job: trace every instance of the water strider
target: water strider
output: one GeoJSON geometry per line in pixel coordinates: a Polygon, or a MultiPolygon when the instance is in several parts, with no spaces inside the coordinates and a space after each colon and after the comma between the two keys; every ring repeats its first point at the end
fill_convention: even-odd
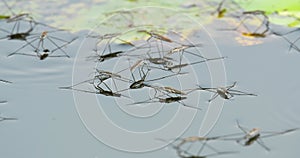
{"type": "Polygon", "coordinates": [[[214,94],[210,100],[209,98],[209,102],[210,102],[215,99],[219,96],[222,98],[228,100],[226,99],[230,99],[235,96],[233,95],[238,95],[243,96],[241,95],[250,96],[257,96],[256,94],[244,92],[237,90],[233,89],[231,89],[235,87],[237,82],[232,83],[234,84],[225,87],[211,88],[205,88],[198,85],[199,88],[193,89],[196,90],[202,90],[214,93],[214,94]]]}
{"type": "Polygon", "coordinates": [[[148,41],[153,38],[158,40],[167,42],[172,43],[173,41],[169,38],[162,35],[156,32],[152,31],[142,30],[138,30],[138,32],[143,33],[145,33],[149,35],[150,37],[145,41],[148,41]]]}
{"type": "Polygon", "coordinates": [[[17,40],[26,41],[27,39],[27,37],[29,37],[34,29],[35,25],[33,26],[31,26],[28,30],[24,32],[20,32],[18,28],[16,32],[13,31],[15,30],[9,31],[8,31],[2,28],[0,28],[1,31],[7,33],[8,35],[1,37],[0,36],[0,40],[4,39],[13,40],[17,40]]]}
{"type": "MultiPolygon", "coordinates": [[[[129,104],[127,105],[136,105],[141,104],[158,103],[167,103],[165,104],[174,103],[178,103],[185,107],[186,107],[198,110],[203,110],[200,108],[195,106],[191,106],[184,103],[182,101],[187,99],[187,97],[183,96],[173,96],[169,94],[171,93],[163,93],[163,95],[160,95],[156,96],[156,92],[154,97],[144,101],[136,102],[129,104]]],[[[157,87],[150,87],[155,89],[157,87]]],[[[174,94],[174,91],[173,92],[174,94]]]]}
{"type": "Polygon", "coordinates": [[[91,80],[87,80],[82,82],[81,82],[77,84],[67,87],[58,87],[61,89],[65,89],[74,90],[76,91],[89,93],[100,94],[105,96],[116,97],[122,97],[120,96],[128,97],[126,96],[125,96],[117,92],[113,92],[105,82],[100,82],[102,83],[95,84],[95,82],[92,83],[95,90],[95,91],[81,89],[73,88],[79,85],[90,81],[91,80]],[[103,89],[100,85],[102,84],[106,85],[105,86],[108,90],[103,89]]]}
{"type": "Polygon", "coordinates": [[[43,60],[49,57],[65,57],[69,58],[70,57],[62,48],[70,44],[78,38],[76,37],[69,41],[59,38],[54,36],[48,35],[48,31],[44,31],[38,37],[34,36],[33,36],[32,40],[28,42],[26,39],[26,41],[27,43],[13,52],[8,55],[8,57],[15,55],[23,55],[28,56],[37,57],[41,60],[43,60]],[[32,53],[20,53],[19,51],[28,46],[31,46],[34,50],[33,49],[32,53]],[[45,42],[46,40],[50,42],[54,48],[50,50],[49,46],[45,46],[45,42]],[[58,51],[59,51],[63,53],[63,55],[51,55],[58,51]],[[63,44],[60,45],[56,43],[58,41],[63,44]],[[34,41],[35,43],[37,40],[37,45],[34,45],[34,41]]]}
{"type": "Polygon", "coordinates": [[[217,30],[230,31],[236,31],[240,33],[242,35],[248,37],[260,38],[264,38],[273,33],[271,29],[270,28],[270,23],[269,18],[264,11],[260,10],[254,10],[250,11],[245,11],[240,14],[242,15],[237,15],[234,17],[241,21],[239,23],[235,28],[229,29],[219,29],[217,30]],[[255,23],[256,25],[252,24],[255,23]]]}
{"type": "Polygon", "coordinates": [[[256,142],[257,143],[263,148],[267,151],[270,151],[270,148],[266,146],[262,140],[262,138],[266,138],[275,136],[280,135],[281,135],[299,130],[299,128],[294,128],[277,132],[278,131],[262,131],[258,128],[247,129],[247,128],[240,125],[238,120],[237,122],[237,126],[242,132],[243,133],[239,133],[222,136],[224,138],[218,139],[221,140],[233,140],[237,142],[239,144],[243,146],[249,146],[256,142]]]}
{"type": "MultiPolygon", "coordinates": [[[[181,158],[204,158],[211,157],[228,154],[235,154],[239,152],[235,151],[220,151],[208,143],[209,140],[213,139],[215,139],[213,137],[210,139],[211,138],[201,137],[196,136],[194,137],[190,137],[182,139],[180,143],[176,145],[175,143],[178,139],[179,141],[178,137],[175,141],[175,142],[172,142],[168,145],[171,145],[174,150],[176,150],[177,156],[181,158]],[[197,151],[198,152],[193,151],[192,148],[194,142],[199,142],[201,145],[197,151]],[[189,144],[187,143],[193,143],[191,144],[187,145],[189,144]],[[209,150],[210,152],[207,151],[209,150]]],[[[162,139],[158,139],[158,140],[163,141],[168,143],[170,142],[162,139]]]]}
{"type": "Polygon", "coordinates": [[[179,46],[173,48],[167,52],[167,55],[170,55],[178,53],[183,53],[181,54],[186,53],[191,54],[191,55],[199,57],[203,59],[207,59],[207,58],[203,56],[196,53],[194,53],[190,51],[187,50],[187,49],[200,47],[204,46],[201,44],[183,44],[179,46]]]}

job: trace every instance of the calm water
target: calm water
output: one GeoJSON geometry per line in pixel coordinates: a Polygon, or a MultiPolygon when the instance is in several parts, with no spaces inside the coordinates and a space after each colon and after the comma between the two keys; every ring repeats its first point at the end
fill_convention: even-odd
{"type": "MultiPolygon", "coordinates": [[[[19,3],[24,5],[24,10],[32,11],[39,20],[58,26],[74,28],[71,33],[55,34],[63,38],[80,37],[67,47],[66,52],[72,57],[68,58],[54,58],[41,61],[39,59],[26,56],[13,56],[8,58],[7,55],[23,43],[4,40],[0,41],[1,50],[0,57],[0,78],[14,82],[10,84],[1,83],[1,99],[9,102],[0,105],[0,111],[3,116],[19,118],[17,121],[3,121],[0,125],[0,147],[3,157],[13,158],[26,157],[86,157],[90,158],[113,157],[177,157],[176,153],[171,147],[163,148],[164,144],[156,140],[144,139],[154,144],[153,151],[136,153],[117,150],[98,140],[99,136],[93,130],[104,133],[101,138],[104,142],[110,141],[125,148],[135,147],[135,142],[144,137],[137,136],[131,140],[125,139],[126,135],[121,135],[113,131],[107,133],[109,126],[96,119],[96,129],[86,124],[87,113],[96,114],[96,111],[82,111],[84,106],[88,107],[96,102],[113,122],[124,129],[137,132],[145,132],[162,128],[175,116],[180,117],[171,124],[180,131],[169,131],[153,136],[157,138],[170,139],[177,135],[184,137],[198,135],[201,124],[205,117],[209,105],[206,101],[211,97],[206,93],[194,93],[186,103],[190,105],[199,105],[204,110],[198,111],[184,108],[177,104],[166,105],[156,114],[150,117],[135,117],[129,114],[144,116],[158,111],[140,108],[129,111],[124,104],[129,101],[125,99],[112,100],[106,97],[90,95],[59,89],[59,87],[68,86],[89,78],[95,64],[84,57],[91,55],[95,40],[85,38],[93,28],[97,32],[108,28],[96,25],[93,20],[102,18],[102,11],[96,15],[97,6],[107,5],[109,9],[113,8],[107,1],[93,1],[86,3],[77,1],[56,3],[52,2],[38,3],[37,1],[19,3]],[[84,13],[82,18],[77,17],[76,8],[84,13]],[[89,14],[85,7],[94,13],[89,14]],[[44,8],[49,8],[42,13],[44,8]],[[50,16],[46,16],[49,11],[50,16]]],[[[186,78],[181,78],[180,83],[182,87],[191,87],[197,84],[208,86],[229,85],[237,81],[237,88],[257,94],[257,97],[236,97],[232,100],[226,100],[220,117],[208,136],[213,136],[241,132],[236,126],[236,120],[239,120],[241,124],[249,128],[258,127],[265,131],[278,131],[300,127],[298,99],[300,95],[300,76],[297,70],[299,53],[293,50],[288,53],[288,44],[282,38],[272,35],[265,38],[254,39],[243,37],[238,33],[233,31],[218,31],[216,29],[233,26],[207,16],[199,17],[198,21],[206,19],[201,25],[196,24],[183,15],[175,15],[168,23],[155,21],[152,24],[161,24],[181,27],[185,19],[186,28],[197,26],[195,33],[189,39],[197,43],[204,43],[201,52],[207,55],[220,53],[221,56],[227,56],[227,60],[210,63],[211,65],[201,64],[188,69],[191,75],[186,78]],[[216,73],[220,66],[224,72],[216,73]],[[253,40],[255,44],[249,45],[253,40]],[[226,76],[224,80],[219,78],[226,76]]],[[[280,136],[264,139],[264,143],[272,150],[268,153],[256,143],[248,147],[242,147],[235,143],[222,143],[218,142],[211,144],[221,151],[239,151],[239,154],[221,155],[219,157],[268,157],[273,158],[286,157],[293,158],[300,154],[294,147],[299,146],[300,131],[280,136]]],[[[109,69],[113,67],[120,68],[127,61],[119,61],[116,67],[114,59],[102,67],[109,69]]],[[[150,13],[160,11],[167,14],[174,14],[174,10],[153,7],[148,9],[150,13]]],[[[212,106],[222,106],[222,99],[218,98],[212,106]]],[[[144,17],[146,22],[151,22],[149,13],[145,13],[144,17]]],[[[113,17],[105,20],[110,22],[120,17],[113,17]]],[[[173,81],[172,86],[180,86],[178,82],[173,81]]],[[[124,19],[113,25],[124,24],[124,19]]],[[[111,28],[108,32],[118,30],[118,28],[111,28]]],[[[121,8],[120,4],[116,4],[115,8],[121,8]]],[[[143,20],[135,24],[143,24],[143,20]]],[[[144,8],[135,11],[148,10],[144,8]]],[[[129,94],[135,96],[140,94],[129,94]]],[[[290,37],[295,38],[296,34],[290,37]]]]}

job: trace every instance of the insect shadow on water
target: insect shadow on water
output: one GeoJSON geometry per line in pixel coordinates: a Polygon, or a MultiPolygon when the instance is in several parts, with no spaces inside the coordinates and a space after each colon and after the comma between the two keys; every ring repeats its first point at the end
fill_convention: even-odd
{"type": "Polygon", "coordinates": [[[195,106],[191,106],[184,103],[184,102],[182,101],[187,99],[187,97],[183,95],[185,95],[187,94],[183,91],[178,90],[174,88],[166,86],[161,87],[149,85],[147,84],[146,86],[151,88],[155,90],[154,97],[144,101],[136,102],[129,104],[126,105],[130,105],[146,104],[155,103],[167,103],[165,104],[174,103],[178,103],[186,107],[195,109],[199,110],[203,110],[200,108],[195,106]],[[159,91],[162,94],[158,94],[159,91]]]}
{"type": "Polygon", "coordinates": [[[0,28],[0,32],[1,31],[8,34],[8,35],[1,37],[0,36],[0,40],[4,39],[13,40],[25,40],[27,36],[31,35],[30,34],[33,30],[37,23],[36,23],[30,15],[29,13],[25,13],[15,14],[5,0],[2,0],[2,1],[11,13],[11,15],[9,15],[4,18],[5,20],[8,24],[12,24],[12,27],[10,31],[7,30],[3,28],[0,28]],[[27,31],[21,32],[20,30],[21,24],[24,28],[25,25],[30,27],[27,31]]]}
{"type": "Polygon", "coordinates": [[[217,17],[219,18],[223,18],[225,14],[227,11],[227,9],[222,7],[224,6],[223,5],[226,0],[221,0],[223,1],[219,2],[217,9],[213,12],[211,14],[213,15],[217,13],[217,17]]]}
{"type": "Polygon", "coordinates": [[[0,122],[4,121],[17,120],[19,120],[17,118],[13,118],[9,117],[0,116],[0,122]]]}
{"type": "Polygon", "coordinates": [[[98,69],[96,69],[96,73],[94,77],[94,81],[93,79],[94,83],[96,78],[97,81],[98,79],[99,85],[109,79],[111,79],[113,84],[115,88],[116,90],[117,88],[115,80],[117,80],[126,82],[130,79],[125,78],[118,74],[121,72],[122,72],[122,71],[115,73],[111,72],[98,69]]]}
{"type": "Polygon", "coordinates": [[[237,122],[237,126],[242,132],[243,133],[232,134],[225,136],[219,140],[233,140],[237,142],[239,144],[243,146],[249,146],[256,142],[263,148],[267,151],[270,151],[270,148],[266,146],[262,140],[262,138],[266,138],[275,136],[280,135],[281,135],[299,130],[299,128],[295,128],[277,132],[273,131],[262,131],[258,128],[249,129],[240,125],[239,121],[237,119],[236,124],[237,122]]]}
{"type": "Polygon", "coordinates": [[[11,14],[11,15],[4,16],[0,19],[4,19],[8,24],[12,24],[12,27],[10,31],[7,30],[3,28],[0,28],[0,31],[7,33],[7,35],[2,37],[0,37],[0,40],[4,39],[13,40],[22,40],[22,41],[26,40],[27,37],[31,35],[31,33],[37,25],[40,25],[45,26],[49,28],[55,28],[53,27],[48,25],[40,22],[35,21],[33,17],[28,13],[21,13],[17,14],[12,10],[11,6],[9,6],[5,0],[2,0],[5,6],[11,14]],[[21,32],[20,27],[27,28],[28,28],[26,31],[22,30],[21,32]]]}
{"type": "Polygon", "coordinates": [[[233,0],[219,0],[221,1],[217,4],[211,4],[211,6],[215,8],[216,5],[217,7],[213,12],[212,10],[211,15],[217,15],[217,18],[224,18],[226,14],[226,18],[228,16],[232,16],[234,17],[237,12],[241,10],[241,7],[233,0]]]}
{"type": "MultiPolygon", "coordinates": [[[[126,22],[126,24],[122,23],[122,26],[125,26],[129,28],[135,27],[134,20],[134,14],[132,10],[117,10],[119,11],[114,11],[104,14],[108,17],[109,16],[111,16],[112,20],[109,21],[118,22],[126,22]]],[[[109,25],[111,25],[115,24],[113,23],[111,24],[109,25]]],[[[118,26],[119,24],[117,23],[116,25],[118,26]]]]}
{"type": "Polygon", "coordinates": [[[87,37],[97,38],[98,40],[96,43],[94,51],[96,54],[97,55],[89,56],[88,59],[97,59],[97,61],[102,62],[115,58],[126,55],[127,52],[134,51],[134,49],[140,49],[137,47],[132,43],[128,41],[124,40],[117,36],[123,35],[120,33],[115,33],[113,34],[106,34],[101,36],[97,35],[90,35],[87,37]],[[125,50],[112,51],[111,44],[118,40],[122,42],[122,45],[126,45],[132,47],[131,49],[125,50]],[[102,43],[100,42],[105,42],[103,50],[98,50],[98,45],[102,43]]]}
{"type": "Polygon", "coordinates": [[[285,33],[281,33],[274,31],[273,32],[274,35],[282,37],[282,38],[290,44],[288,51],[291,51],[293,49],[299,52],[300,52],[300,48],[295,44],[300,40],[300,36],[298,37],[293,41],[290,40],[287,36],[296,32],[297,33],[298,31],[298,33],[300,32],[300,28],[295,28],[297,29],[294,29],[290,31],[285,33]]]}
{"type": "MultiPolygon", "coordinates": [[[[70,57],[62,48],[70,44],[75,40],[78,38],[76,37],[69,41],[50,35],[48,34],[51,32],[45,31],[40,34],[41,35],[32,36],[31,39],[33,40],[29,41],[26,40],[26,44],[22,46],[13,52],[8,55],[8,57],[15,55],[21,55],[37,57],[41,60],[44,60],[45,58],[52,57],[65,57],[70,58],[70,57]],[[28,46],[30,46],[35,50],[31,51],[35,54],[24,53],[20,53],[19,51],[28,46]],[[63,55],[51,55],[57,51],[59,51],[63,53],[63,55]],[[45,42],[47,41],[49,45],[45,46],[45,42]],[[60,42],[60,44],[57,44],[57,42],[60,42]],[[50,47],[53,47],[53,49],[51,48],[50,47]],[[34,44],[35,42],[36,44],[36,45],[34,44]]],[[[55,32],[57,31],[52,31],[55,32]]]]}
{"type": "MultiPolygon", "coordinates": [[[[220,137],[206,137],[190,136],[192,137],[182,138],[178,138],[172,141],[169,145],[171,145],[174,150],[176,150],[177,155],[181,158],[204,158],[211,157],[228,154],[235,154],[239,152],[235,151],[220,151],[208,143],[210,141],[216,140],[220,137]],[[195,143],[200,143],[201,145],[199,149],[195,150],[192,150],[195,143]],[[204,155],[203,153],[205,149],[206,148],[211,151],[208,154],[204,155]],[[177,144],[174,144],[178,141],[181,141],[177,144]]],[[[162,139],[157,139],[157,140],[169,143],[171,141],[169,141],[162,139]]],[[[195,145],[197,145],[197,149],[198,148],[198,144],[195,145]]]]}
{"type": "Polygon", "coordinates": [[[96,72],[95,77],[95,78],[99,79],[100,82],[103,82],[107,80],[108,79],[113,78],[117,78],[121,79],[122,78],[121,75],[117,74],[118,73],[113,73],[111,72],[98,69],[96,69],[97,74],[96,72]]]}
{"type": "Polygon", "coordinates": [[[231,89],[234,88],[236,86],[237,82],[232,83],[234,84],[225,87],[211,88],[207,88],[201,87],[199,84],[198,87],[200,87],[193,90],[202,90],[214,93],[214,94],[211,99],[207,100],[210,102],[215,99],[219,96],[222,98],[227,100],[233,98],[235,94],[236,95],[243,96],[241,95],[250,96],[257,96],[256,94],[244,92],[237,90],[231,89]]]}
{"type": "Polygon", "coordinates": [[[139,70],[140,71],[138,71],[141,78],[141,79],[136,81],[135,77],[134,76],[132,71],[131,70],[130,68],[131,74],[131,75],[133,79],[134,82],[128,87],[131,89],[138,89],[142,88],[146,86],[150,87],[150,86],[144,83],[147,76],[150,70],[151,69],[147,69],[147,70],[146,74],[143,69],[144,68],[144,64],[139,70]]]}
{"type": "Polygon", "coordinates": [[[36,25],[32,25],[34,26],[30,26],[30,27],[27,31],[23,32],[20,32],[19,29],[19,25],[17,28],[15,33],[13,28],[11,31],[6,30],[2,28],[0,28],[0,31],[7,33],[8,35],[1,37],[0,36],[0,40],[6,39],[11,40],[19,40],[24,41],[28,38],[27,37],[31,35],[31,33],[34,29],[36,25]]]}
{"type": "Polygon", "coordinates": [[[7,80],[1,79],[0,78],[0,82],[7,83],[12,83],[12,82],[7,80]]]}
{"type": "Polygon", "coordinates": [[[167,103],[165,104],[174,103],[178,103],[185,107],[186,107],[198,110],[203,110],[200,108],[195,106],[191,106],[184,103],[183,100],[187,99],[187,97],[183,96],[172,96],[168,94],[164,94],[163,96],[156,96],[147,100],[138,102],[130,103],[132,104],[126,104],[129,105],[137,105],[142,104],[159,103],[167,103]]]}
{"type": "MultiPolygon", "coordinates": [[[[150,31],[146,30],[138,30],[137,33],[143,33],[149,35],[147,36],[151,36],[146,39],[146,42],[150,45],[150,50],[148,51],[153,51],[151,50],[153,47],[151,45],[151,39],[153,39],[156,44],[156,46],[155,48],[159,49],[158,50],[158,52],[163,52],[164,48],[164,43],[172,43],[176,42],[175,43],[177,42],[172,40],[170,38],[160,34],[158,32],[151,30],[150,31]]],[[[163,58],[161,57],[164,56],[164,54],[161,54],[163,55],[159,57],[163,58]]],[[[160,53],[159,55],[161,55],[160,53]]]]}
{"type": "MultiPolygon", "coordinates": [[[[12,82],[7,80],[1,79],[0,78],[0,82],[7,83],[11,84],[12,82]]],[[[7,101],[5,100],[0,100],[0,104],[7,103],[7,101]]]]}
{"type": "Polygon", "coordinates": [[[74,85],[67,87],[59,87],[59,89],[68,89],[83,92],[89,93],[100,94],[105,96],[118,97],[122,97],[120,96],[130,98],[117,92],[113,92],[109,86],[103,81],[105,81],[109,79],[118,79],[122,80],[122,77],[119,75],[118,74],[102,70],[98,70],[97,68],[96,72],[97,74],[91,79],[86,80],[78,83],[74,85]],[[75,88],[78,86],[84,84],[84,83],[88,83],[93,85],[94,91],[75,88]],[[108,90],[106,90],[100,86],[103,84],[106,88],[108,90]]]}
{"type": "MultiPolygon", "coordinates": [[[[0,28],[0,32],[1,31],[8,34],[7,35],[0,37],[0,40],[5,40],[3,39],[12,40],[27,41],[28,38],[33,37],[39,35],[38,33],[33,33],[34,29],[39,25],[42,23],[38,23],[36,22],[33,24],[30,23],[30,27],[25,31],[20,31],[20,25],[19,25],[15,28],[13,27],[11,31],[9,31],[3,28],[0,28]]],[[[59,29],[49,26],[45,24],[42,25],[48,26],[47,27],[52,29],[56,29],[56,31],[64,31],[66,30],[59,29]]],[[[49,31],[47,32],[51,32],[53,31],[49,31]]]]}
{"type": "Polygon", "coordinates": [[[229,29],[219,29],[217,30],[228,31],[236,31],[240,33],[244,36],[249,37],[260,38],[264,38],[268,35],[272,34],[272,32],[270,29],[270,25],[269,18],[264,11],[258,10],[254,10],[252,11],[243,11],[241,15],[237,15],[236,18],[237,18],[241,21],[240,22],[235,28],[229,29]],[[254,20],[259,20],[255,22],[259,24],[257,26],[253,26],[253,25],[252,23],[251,25],[251,20],[256,21],[254,20]],[[250,22],[246,22],[249,21],[250,21],[250,22]]]}

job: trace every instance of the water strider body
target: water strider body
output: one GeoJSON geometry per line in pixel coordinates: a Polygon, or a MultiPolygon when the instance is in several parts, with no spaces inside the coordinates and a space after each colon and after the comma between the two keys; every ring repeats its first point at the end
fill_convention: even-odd
{"type": "Polygon", "coordinates": [[[18,40],[25,41],[28,39],[26,38],[30,36],[32,31],[33,31],[34,27],[32,27],[25,32],[20,32],[18,31],[15,33],[10,32],[3,29],[0,29],[1,30],[10,34],[5,36],[6,37],[1,37],[0,39],[5,39],[7,38],[9,40],[18,40]]]}
{"type": "Polygon", "coordinates": [[[103,55],[99,55],[98,57],[98,61],[101,62],[114,58],[121,56],[122,53],[124,53],[124,51],[116,51],[118,52],[114,52],[103,55]]]}
{"type": "Polygon", "coordinates": [[[148,41],[152,38],[153,38],[163,41],[171,43],[174,42],[169,38],[164,36],[157,33],[153,31],[141,30],[140,30],[137,32],[145,33],[151,36],[146,40],[148,41]]]}
{"type": "Polygon", "coordinates": [[[202,90],[214,93],[214,94],[210,100],[209,98],[209,102],[210,102],[215,99],[219,96],[222,98],[227,100],[232,98],[233,97],[235,96],[233,95],[244,95],[253,96],[257,96],[256,94],[244,92],[237,90],[231,89],[234,87],[235,87],[237,82],[234,82],[232,85],[224,87],[210,88],[204,88],[200,86],[198,86],[199,88],[194,89],[197,90],[202,90]]]}

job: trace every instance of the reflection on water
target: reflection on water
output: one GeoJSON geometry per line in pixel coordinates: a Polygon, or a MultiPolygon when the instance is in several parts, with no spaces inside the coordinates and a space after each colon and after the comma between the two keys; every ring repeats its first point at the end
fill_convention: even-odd
{"type": "MultiPolygon", "coordinates": [[[[115,16],[111,16],[112,12],[116,8],[123,8],[143,5],[142,2],[124,1],[117,5],[104,0],[87,3],[77,1],[45,2],[34,1],[30,2],[7,2],[15,12],[28,11],[33,13],[34,17],[42,22],[58,27],[69,29],[73,32],[65,31],[54,32],[53,37],[65,40],[60,43],[54,41],[70,57],[42,59],[33,57],[19,56],[6,57],[27,42],[22,41],[2,39],[0,59],[1,71],[1,103],[0,111],[1,115],[0,147],[6,157],[65,157],[176,157],[177,153],[171,146],[150,152],[142,153],[133,153],[116,150],[98,141],[98,137],[84,124],[83,113],[76,113],[80,109],[73,100],[73,92],[59,89],[59,87],[71,85],[90,78],[95,69],[95,62],[81,56],[89,57],[94,54],[95,40],[86,38],[87,34],[100,34],[129,31],[121,36],[123,40],[133,42],[136,38],[146,40],[150,36],[146,34],[135,36],[133,27],[146,29],[155,28],[172,40],[176,38],[181,41],[188,39],[194,43],[201,43],[200,52],[207,56],[217,52],[214,46],[203,29],[181,14],[174,15],[175,10],[148,8],[136,9],[133,13],[125,11],[115,16]],[[74,78],[74,67],[92,71],[82,72],[81,76],[74,78]],[[173,28],[184,37],[177,37],[168,32],[167,28],[173,28]],[[106,18],[106,11],[111,17],[98,23],[94,21],[106,18]],[[147,26],[150,20],[155,26],[147,26]],[[79,37],[76,41],[71,41],[75,37],[79,37]],[[127,26],[123,31],[120,26],[127,26]],[[98,8],[107,8],[102,11],[98,8]],[[93,29],[93,32],[85,31],[93,29]]],[[[163,2],[160,6],[169,6],[188,13],[191,18],[201,23],[215,41],[223,57],[229,57],[224,60],[226,69],[227,83],[217,83],[218,86],[230,85],[237,81],[236,90],[246,90],[259,96],[255,97],[235,97],[226,101],[219,120],[207,137],[237,133],[242,132],[237,128],[236,120],[250,129],[258,127],[263,131],[281,131],[299,127],[300,120],[298,116],[300,109],[297,105],[299,90],[299,83],[300,77],[296,70],[299,53],[299,41],[298,30],[288,33],[291,29],[270,24],[271,31],[264,37],[257,38],[254,34],[264,34],[266,22],[257,24],[257,20],[261,21],[255,12],[240,24],[244,17],[234,18],[230,17],[242,9],[236,6],[225,4],[221,6],[218,2],[184,3],[178,0],[173,3],[163,2]],[[238,30],[227,30],[241,26],[238,30]],[[198,11],[202,6],[205,11],[198,11]],[[217,17],[216,12],[223,15],[217,17]],[[222,9],[215,9],[219,5],[222,9]]],[[[198,105],[194,98],[200,97],[199,104],[203,111],[195,112],[182,108],[177,104],[162,106],[151,101],[152,106],[129,108],[125,104],[133,103],[147,100],[155,91],[148,89],[144,91],[137,91],[123,95],[140,96],[145,93],[139,100],[132,100],[124,98],[112,101],[106,97],[98,96],[95,101],[100,104],[107,117],[120,127],[133,131],[142,132],[158,129],[171,121],[174,116],[181,114],[174,124],[174,128],[182,128],[181,137],[197,136],[201,124],[209,105],[207,101],[212,97],[208,93],[200,92],[193,92],[194,97],[189,99],[184,103],[188,105],[198,105]],[[139,117],[152,115],[154,117],[139,117]],[[188,128],[184,128],[188,122],[188,128]]],[[[248,147],[243,147],[236,143],[227,142],[210,144],[219,151],[240,151],[236,153],[220,155],[220,157],[295,157],[300,153],[294,150],[294,146],[299,146],[299,131],[280,136],[263,139],[263,144],[270,148],[269,152],[262,150],[260,144],[254,144],[248,147]]],[[[210,69],[215,67],[206,63],[194,65],[188,71],[193,73],[181,79],[167,80],[156,87],[168,86],[194,88],[198,84],[210,88],[212,76],[210,69]]],[[[110,60],[105,64],[98,64],[96,67],[108,70],[120,70],[128,67],[127,59],[135,60],[131,65],[142,59],[131,56],[123,56],[120,61],[110,60]]],[[[121,76],[126,76],[130,84],[118,83],[116,91],[126,88],[141,77],[137,68],[133,73],[136,79],[132,78],[129,69],[123,72],[121,76]]],[[[158,139],[174,139],[172,131],[163,135],[154,135],[158,139]]],[[[10,30],[12,26],[5,24],[5,18],[1,18],[1,30],[10,30]]],[[[112,140],[112,137],[123,137],[112,132],[103,140],[112,140]]],[[[108,125],[96,123],[101,134],[108,125]]],[[[151,58],[160,57],[144,53],[148,60],[143,61],[149,63],[151,58]]],[[[52,29],[41,26],[34,31],[40,32],[52,29]]],[[[31,52],[33,48],[28,44],[22,51],[31,52]]],[[[137,140],[128,140],[127,146],[133,146],[137,140]]],[[[197,60],[195,56],[190,56],[181,61],[193,60],[197,60]]],[[[90,106],[94,101],[86,100],[83,106],[90,106]]],[[[162,75],[150,72],[151,76],[147,80],[162,75]]],[[[193,145],[194,150],[199,150],[201,143],[193,145]]],[[[2,10],[0,15],[8,15],[9,10],[2,10]]],[[[151,46],[162,46],[160,42],[153,42],[151,46]]],[[[7,32],[0,31],[1,37],[7,36],[7,32]]],[[[38,41],[33,46],[39,45],[40,49],[45,49],[38,41]]],[[[175,63],[182,60],[177,55],[175,63]]],[[[153,143],[163,143],[152,138],[153,143]]],[[[23,23],[20,31],[26,31],[23,23]]],[[[93,99],[94,95],[89,95],[86,99],[93,99]]],[[[216,102],[225,101],[220,98],[216,98],[216,102]]],[[[163,49],[175,46],[168,44],[163,49]]],[[[67,55],[61,51],[58,55],[67,55]]],[[[55,44],[48,49],[55,49],[55,44]]],[[[148,4],[158,4],[156,1],[148,4]]],[[[35,36],[40,37],[41,33],[35,36]]],[[[50,44],[45,42],[45,46],[50,44]]]]}

